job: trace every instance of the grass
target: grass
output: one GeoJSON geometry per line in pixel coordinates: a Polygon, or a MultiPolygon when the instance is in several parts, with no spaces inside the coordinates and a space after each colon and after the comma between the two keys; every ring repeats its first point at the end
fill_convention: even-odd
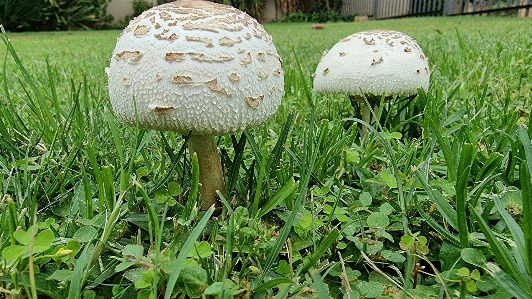
{"type": "Polygon", "coordinates": [[[532,298],[532,227],[531,191],[532,153],[529,104],[532,97],[532,40],[527,19],[479,17],[441,17],[326,24],[325,31],[312,30],[310,24],[265,24],[284,61],[286,94],[277,113],[265,124],[238,134],[218,137],[228,190],[223,215],[209,221],[209,214],[194,208],[198,190],[197,162],[185,154],[184,138],[178,134],[128,128],[116,120],[110,108],[104,71],[119,31],[11,33],[0,51],[2,61],[0,120],[0,242],[0,292],[10,292],[16,298],[163,298],[404,298],[532,298]],[[359,120],[345,95],[313,94],[311,76],[323,52],[350,33],[371,28],[388,28],[406,32],[418,41],[429,58],[432,73],[430,90],[413,99],[400,98],[384,104],[380,123],[363,139],[356,134],[359,120]]]}

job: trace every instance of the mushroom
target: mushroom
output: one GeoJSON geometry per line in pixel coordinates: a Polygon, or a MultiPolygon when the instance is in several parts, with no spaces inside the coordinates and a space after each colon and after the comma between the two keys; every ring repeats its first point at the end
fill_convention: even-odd
{"type": "Polygon", "coordinates": [[[156,6],[144,12],[129,23],[118,39],[110,61],[110,66],[106,69],[110,99],[114,112],[119,119],[129,125],[158,130],[169,130],[188,136],[188,147],[191,153],[197,153],[200,170],[200,188],[201,208],[206,211],[211,205],[222,206],[217,199],[217,190],[224,194],[225,190],[222,168],[214,136],[238,132],[266,121],[278,109],[284,90],[281,61],[271,37],[257,21],[245,13],[233,7],[201,0],[181,0],[156,6]]]}
{"type": "MultiPolygon", "coordinates": [[[[314,90],[318,92],[341,93],[349,94],[352,104],[359,102],[363,104],[362,120],[371,125],[371,108],[366,105],[364,97],[371,95],[402,96],[417,94],[418,88],[428,90],[430,75],[428,60],[417,42],[406,34],[396,31],[384,29],[377,29],[355,33],[342,39],[323,55],[314,74],[314,90]]],[[[378,105],[373,113],[378,114],[378,105]]],[[[365,128],[361,131],[365,134],[365,128]]]]}

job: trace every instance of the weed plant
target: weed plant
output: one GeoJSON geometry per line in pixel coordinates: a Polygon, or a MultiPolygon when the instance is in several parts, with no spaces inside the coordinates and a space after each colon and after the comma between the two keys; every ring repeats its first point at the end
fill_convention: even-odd
{"type": "Polygon", "coordinates": [[[108,98],[104,70],[120,31],[4,34],[2,55],[0,125],[0,291],[11,298],[453,298],[532,298],[532,154],[530,108],[532,93],[532,40],[527,19],[479,17],[441,17],[326,24],[323,31],[312,30],[309,24],[266,24],[284,61],[286,95],[278,111],[266,124],[239,134],[218,137],[228,191],[221,216],[211,219],[212,211],[198,211],[198,168],[196,158],[188,156],[184,137],[171,132],[159,132],[123,126],[113,115],[108,98]],[[384,103],[380,120],[362,139],[357,132],[361,124],[346,95],[315,94],[312,90],[312,75],[323,51],[353,32],[373,28],[387,28],[403,31],[416,39],[429,57],[432,74],[430,89],[413,98],[396,98],[384,103]]]}

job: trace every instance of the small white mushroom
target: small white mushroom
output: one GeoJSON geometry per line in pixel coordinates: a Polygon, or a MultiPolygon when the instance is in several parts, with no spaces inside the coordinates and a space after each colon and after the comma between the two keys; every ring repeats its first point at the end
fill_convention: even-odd
{"type": "MultiPolygon", "coordinates": [[[[367,94],[380,95],[384,93],[388,96],[397,95],[399,96],[417,94],[418,87],[427,90],[429,86],[430,73],[427,58],[415,40],[403,33],[391,30],[380,29],[358,32],[344,38],[330,49],[329,52],[344,53],[343,55],[324,55],[318,65],[314,75],[314,90],[318,92],[341,93],[349,94],[356,101],[365,103],[363,96],[367,94]],[[394,46],[401,43],[402,47],[394,46]],[[345,54],[347,58],[342,58],[345,54]]],[[[363,104],[362,119],[368,123],[372,120],[370,108],[363,104]]]]}
{"type": "Polygon", "coordinates": [[[134,19],[124,30],[118,39],[107,72],[110,98],[113,109],[118,118],[127,124],[158,130],[169,130],[186,135],[191,134],[188,140],[189,152],[196,152],[199,159],[202,209],[207,209],[213,204],[220,205],[216,198],[218,189],[223,195],[225,188],[221,165],[214,136],[235,132],[263,123],[277,110],[284,92],[284,82],[281,62],[270,37],[259,22],[234,7],[201,0],[180,0],[154,7],[134,19]]]}

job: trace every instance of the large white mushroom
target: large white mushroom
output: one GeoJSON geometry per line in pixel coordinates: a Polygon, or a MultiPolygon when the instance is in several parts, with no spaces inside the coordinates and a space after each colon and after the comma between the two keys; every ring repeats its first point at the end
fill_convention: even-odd
{"type": "Polygon", "coordinates": [[[223,174],[214,136],[235,132],[263,123],[277,110],[284,92],[284,82],[281,61],[271,37],[257,21],[245,13],[233,7],[201,0],[181,0],[153,7],[131,21],[119,37],[107,70],[110,98],[113,109],[118,118],[129,125],[158,130],[169,130],[190,136],[187,142],[191,153],[196,152],[199,160],[201,189],[201,208],[206,209],[215,203],[219,207],[216,191],[225,192],[223,174]]]}
{"type": "Polygon", "coordinates": [[[314,74],[314,90],[318,92],[339,93],[349,94],[352,101],[363,103],[362,119],[369,124],[371,119],[371,107],[365,105],[364,96],[371,94],[380,97],[384,92],[386,96],[403,96],[417,94],[418,88],[427,90],[429,86],[430,72],[427,58],[416,41],[404,33],[392,30],[378,29],[354,33],[342,39],[323,55],[314,74]]]}

